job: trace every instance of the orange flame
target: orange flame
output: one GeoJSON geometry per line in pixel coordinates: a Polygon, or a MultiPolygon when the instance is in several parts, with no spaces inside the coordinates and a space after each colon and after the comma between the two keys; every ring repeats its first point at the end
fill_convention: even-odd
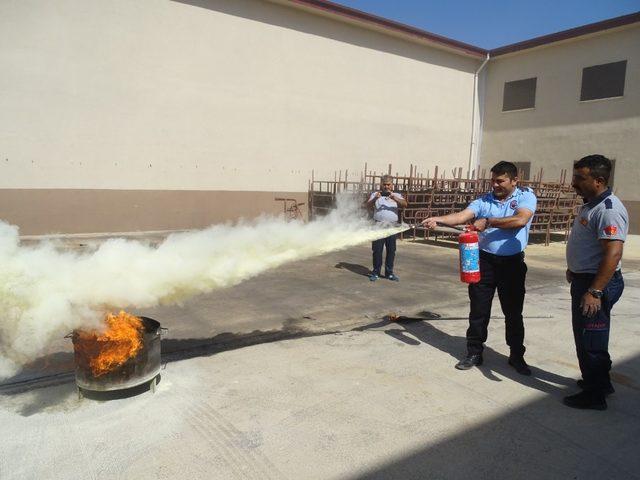
{"type": "Polygon", "coordinates": [[[101,376],[119,367],[132,357],[136,356],[142,346],[143,323],[141,319],[121,310],[117,316],[109,312],[105,317],[106,330],[101,332],[97,331],[87,331],[79,330],[75,332],[74,341],[75,354],[78,365],[85,369],[90,369],[95,377],[101,376]]]}

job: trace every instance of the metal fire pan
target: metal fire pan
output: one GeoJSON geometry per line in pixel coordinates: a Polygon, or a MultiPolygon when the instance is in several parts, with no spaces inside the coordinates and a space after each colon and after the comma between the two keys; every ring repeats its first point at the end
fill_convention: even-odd
{"type": "MultiPolygon", "coordinates": [[[[144,329],[142,341],[143,345],[138,354],[119,367],[101,376],[94,376],[90,369],[82,367],[76,357],[76,383],[79,388],[90,391],[110,391],[128,389],[151,381],[160,373],[161,361],[161,336],[167,329],[161,327],[159,322],[147,317],[138,317],[143,321],[144,329]]],[[[74,351],[76,356],[75,346],[77,336],[75,333],[71,335],[74,343],[74,351]]]]}

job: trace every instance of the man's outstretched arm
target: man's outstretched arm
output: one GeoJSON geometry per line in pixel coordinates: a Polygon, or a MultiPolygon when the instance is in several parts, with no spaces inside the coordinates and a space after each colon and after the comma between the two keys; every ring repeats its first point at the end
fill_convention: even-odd
{"type": "Polygon", "coordinates": [[[462,211],[442,216],[429,217],[421,222],[424,226],[431,229],[435,228],[439,224],[453,226],[467,223],[468,222],[475,218],[475,212],[469,208],[462,210],[462,211]]]}

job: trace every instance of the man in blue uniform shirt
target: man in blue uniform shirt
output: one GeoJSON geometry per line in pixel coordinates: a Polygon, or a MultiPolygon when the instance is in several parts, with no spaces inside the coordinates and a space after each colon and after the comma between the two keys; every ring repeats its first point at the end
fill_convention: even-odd
{"type": "Polygon", "coordinates": [[[537,203],[534,193],[529,189],[518,187],[517,167],[512,163],[502,161],[492,167],[492,191],[475,200],[465,210],[444,216],[428,218],[421,223],[429,228],[435,228],[437,224],[458,225],[474,220],[474,225],[480,232],[479,238],[481,279],[479,283],[469,284],[470,310],[467,334],[467,356],[456,365],[456,369],[465,370],[482,364],[483,344],[486,340],[492,302],[496,289],[505,318],[506,341],[510,349],[509,363],[519,374],[530,375],[531,371],[524,359],[524,327],[522,314],[525,294],[525,280],[527,269],[524,259],[524,250],[527,245],[530,227],[537,203]]]}
{"type": "Polygon", "coordinates": [[[583,197],[585,202],[575,219],[569,238],[566,251],[567,265],[567,280],[571,283],[572,323],[578,361],[583,378],[577,383],[584,391],[564,398],[564,402],[567,406],[575,408],[603,410],[607,408],[605,396],[614,392],[609,375],[611,364],[608,348],[611,309],[623,292],[624,285],[621,269],[621,258],[629,224],[628,215],[623,203],[607,188],[612,166],[610,160],[601,155],[591,155],[581,159],[575,164],[572,184],[577,193],[583,197]]]}

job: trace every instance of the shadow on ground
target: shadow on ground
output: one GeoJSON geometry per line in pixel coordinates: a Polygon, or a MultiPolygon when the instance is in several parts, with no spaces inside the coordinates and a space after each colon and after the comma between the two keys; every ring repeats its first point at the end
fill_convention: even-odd
{"type": "MultiPolygon", "coordinates": [[[[567,391],[552,387],[552,394],[512,409],[493,419],[462,431],[434,444],[395,459],[355,476],[350,480],[415,479],[437,478],[454,480],[471,478],[482,479],[614,479],[627,480],[640,478],[640,450],[636,440],[640,432],[640,388],[634,383],[630,388],[620,387],[617,393],[608,398],[609,410],[603,412],[575,410],[564,407],[555,397],[567,391]]],[[[449,352],[454,344],[465,347],[457,338],[420,327],[411,331],[421,337],[425,333],[435,334],[435,339],[428,343],[449,352]]],[[[640,371],[640,355],[616,366],[622,376],[631,379],[640,371]]],[[[533,386],[542,386],[537,379],[569,380],[534,367],[534,378],[530,380],[533,386]]],[[[488,363],[496,363],[495,372],[506,373],[498,365],[503,360],[493,352],[488,363]]],[[[517,379],[527,385],[529,380],[517,379]]]]}
{"type": "MultiPolygon", "coordinates": [[[[257,331],[241,334],[226,332],[208,338],[162,339],[162,353],[163,369],[167,363],[199,357],[203,357],[254,345],[292,339],[332,334],[333,331],[310,331],[300,327],[300,319],[288,319],[281,330],[257,331]]],[[[410,346],[417,346],[424,343],[450,355],[452,359],[452,374],[454,374],[453,366],[466,352],[466,341],[464,337],[451,335],[436,328],[432,323],[452,321],[467,321],[467,317],[444,317],[434,312],[422,311],[413,316],[397,316],[391,321],[389,315],[376,322],[352,329],[353,331],[382,330],[386,334],[410,346]]],[[[12,409],[25,417],[54,409],[58,411],[67,408],[77,397],[73,371],[22,382],[6,383],[0,387],[0,395],[8,399],[4,404],[13,405],[12,409]]],[[[500,376],[538,390],[558,399],[566,393],[566,389],[575,386],[575,380],[552,373],[532,365],[533,376],[528,377],[517,374],[507,363],[508,357],[486,346],[484,353],[485,362],[479,369],[487,379],[498,382],[502,380],[500,376]]],[[[103,401],[129,397],[146,393],[150,386],[146,383],[138,387],[116,392],[84,392],[84,397],[92,400],[103,401]]],[[[616,372],[612,372],[612,381],[640,392],[632,377],[621,372],[617,367],[616,372]]],[[[62,362],[61,353],[55,353],[54,358],[62,362]]],[[[47,364],[47,358],[37,360],[47,364]]],[[[72,360],[73,354],[65,354],[72,360]]]]}
{"type": "MultiPolygon", "coordinates": [[[[285,321],[282,329],[265,331],[258,330],[241,334],[226,332],[208,338],[162,339],[162,355],[163,369],[167,363],[199,357],[204,357],[249,346],[285,340],[330,334],[336,332],[330,331],[313,332],[300,327],[298,319],[289,319],[285,321]]],[[[75,386],[75,377],[72,369],[53,375],[47,375],[27,380],[20,380],[20,374],[0,385],[0,396],[4,397],[5,403],[21,415],[28,416],[50,410],[63,405],[73,398],[77,398],[77,390],[75,386]]],[[[149,382],[136,387],[110,392],[94,392],[83,390],[84,398],[100,401],[126,398],[144,393],[149,391],[149,382]]],[[[73,353],[59,352],[36,360],[33,365],[46,365],[54,360],[73,369],[73,353]]]]}
{"type": "MultiPolygon", "coordinates": [[[[503,381],[496,374],[545,393],[541,399],[509,410],[504,414],[485,423],[469,428],[442,441],[401,457],[351,478],[357,480],[446,478],[451,479],[479,478],[484,479],[543,478],[572,479],[637,479],[640,466],[640,451],[635,440],[640,434],[640,381],[636,380],[640,371],[640,355],[619,364],[611,375],[619,392],[609,398],[610,410],[603,412],[574,410],[564,407],[560,400],[563,396],[576,391],[575,379],[562,376],[531,365],[533,374],[530,378],[520,375],[507,365],[507,356],[485,346],[485,363],[479,369],[488,380],[503,381]]],[[[392,321],[387,316],[380,321],[353,330],[378,330],[410,346],[429,345],[452,356],[451,375],[465,375],[454,370],[454,365],[466,352],[466,339],[443,332],[431,324],[445,319],[434,313],[424,311],[414,317],[399,316],[392,321]]]]}
{"type": "Polygon", "coordinates": [[[336,267],[334,268],[347,270],[356,274],[364,276],[368,276],[371,272],[370,269],[362,265],[344,262],[340,262],[334,266],[336,267]]]}
{"type": "MultiPolygon", "coordinates": [[[[433,326],[430,322],[454,320],[467,320],[467,318],[451,317],[442,317],[436,313],[425,311],[414,317],[401,316],[392,321],[387,317],[378,322],[353,329],[358,332],[373,329],[380,329],[386,334],[410,346],[417,346],[424,343],[450,355],[452,359],[452,374],[456,373],[453,369],[455,363],[466,355],[466,337],[451,335],[433,326]]],[[[496,374],[548,394],[560,397],[564,395],[566,387],[575,386],[575,380],[570,378],[555,374],[531,365],[532,376],[524,376],[519,374],[509,365],[507,356],[486,346],[483,353],[484,361],[483,366],[477,367],[487,379],[498,382],[502,380],[496,374]]]]}

